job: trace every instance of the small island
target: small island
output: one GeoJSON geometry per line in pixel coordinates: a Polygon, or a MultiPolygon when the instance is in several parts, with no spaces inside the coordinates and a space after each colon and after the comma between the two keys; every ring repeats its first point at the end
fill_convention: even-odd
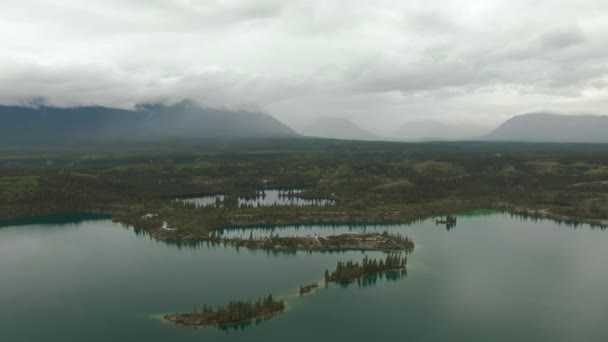
{"type": "Polygon", "coordinates": [[[328,269],[325,272],[325,282],[349,282],[369,274],[393,270],[400,270],[406,268],[407,259],[405,257],[401,258],[398,254],[389,254],[385,260],[380,259],[380,262],[374,259],[370,260],[366,255],[361,264],[357,263],[353,263],[353,261],[343,262],[338,262],[336,269],[330,273],[328,269]]]}
{"type": "Polygon", "coordinates": [[[305,294],[309,293],[313,290],[319,287],[317,282],[314,283],[302,286],[300,286],[299,291],[299,293],[301,296],[305,294]]]}
{"type": "Polygon", "coordinates": [[[202,326],[221,325],[238,323],[260,318],[281,312],[286,308],[283,299],[277,299],[270,295],[265,298],[261,298],[256,301],[230,301],[227,305],[218,307],[214,310],[211,306],[204,304],[200,313],[195,306],[193,313],[173,313],[164,315],[163,319],[182,325],[198,325],[202,326]]]}
{"type": "Polygon", "coordinates": [[[455,215],[447,215],[445,219],[437,219],[436,221],[436,225],[443,224],[456,224],[457,220],[457,216],[455,215]]]}
{"type": "Polygon", "coordinates": [[[414,243],[410,238],[397,234],[390,234],[386,231],[382,233],[349,233],[336,235],[322,236],[290,237],[281,237],[277,235],[259,239],[255,239],[251,235],[249,239],[233,238],[218,239],[217,241],[222,241],[240,247],[245,247],[255,249],[282,250],[369,250],[392,251],[402,251],[411,252],[414,248],[414,243]]]}

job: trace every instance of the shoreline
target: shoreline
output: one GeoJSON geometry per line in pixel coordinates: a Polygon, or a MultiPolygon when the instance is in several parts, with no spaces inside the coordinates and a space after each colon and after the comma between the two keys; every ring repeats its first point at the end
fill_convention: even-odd
{"type": "Polygon", "coordinates": [[[292,209],[288,212],[284,207],[271,212],[263,208],[247,209],[231,212],[220,211],[215,213],[199,212],[194,216],[203,222],[202,226],[195,226],[189,225],[185,227],[172,226],[172,222],[179,221],[182,215],[192,215],[192,211],[183,211],[173,212],[160,218],[155,212],[141,212],[115,215],[113,221],[131,226],[145,231],[153,238],[161,241],[184,242],[203,242],[213,240],[213,234],[219,230],[257,227],[264,226],[268,227],[322,225],[386,225],[411,224],[433,217],[448,215],[454,213],[475,211],[481,208],[485,209],[500,210],[500,206],[484,201],[467,201],[463,202],[447,200],[436,203],[425,203],[415,207],[396,207],[389,210],[372,210],[366,211],[338,210],[334,208],[330,211],[323,211],[318,208],[314,211],[292,209]],[[220,222],[214,223],[204,219],[212,215],[216,215],[222,218],[220,222]],[[165,228],[164,222],[168,222],[168,226],[165,228]],[[449,206],[450,210],[442,209],[449,206]]]}
{"type": "MultiPolygon", "coordinates": [[[[211,241],[214,239],[208,235],[223,229],[243,229],[263,227],[276,228],[298,226],[335,226],[348,225],[352,226],[363,225],[367,226],[400,225],[407,225],[433,218],[453,214],[457,215],[478,210],[485,209],[524,217],[548,219],[559,223],[566,222],[588,224],[593,227],[608,228],[608,219],[599,219],[557,214],[552,212],[550,208],[544,207],[520,206],[504,202],[490,203],[484,205],[472,206],[468,204],[461,206],[462,210],[443,212],[439,211],[426,213],[420,216],[386,217],[386,212],[361,213],[357,216],[352,216],[353,213],[342,212],[344,217],[316,218],[308,221],[297,219],[292,220],[278,219],[273,221],[263,220],[245,223],[220,224],[212,227],[207,231],[194,231],[173,227],[164,230],[161,223],[157,226],[148,225],[139,217],[135,220],[129,218],[120,213],[110,211],[106,212],[97,211],[61,213],[39,216],[26,216],[12,217],[0,220],[0,227],[31,224],[50,221],[55,224],[57,219],[71,215],[85,215],[83,220],[94,219],[110,219],[114,222],[130,226],[132,228],[145,231],[152,238],[159,241],[182,243],[194,243],[211,241]],[[385,216],[383,220],[378,220],[378,216],[385,216]]],[[[309,212],[302,215],[308,216],[309,212]]],[[[279,250],[291,250],[288,248],[279,250]]]]}
{"type": "Polygon", "coordinates": [[[236,321],[220,323],[217,322],[190,324],[186,322],[182,322],[178,321],[175,317],[179,316],[184,314],[177,313],[173,313],[161,314],[160,320],[165,322],[172,323],[176,325],[185,326],[215,327],[224,326],[231,326],[245,323],[249,323],[258,320],[270,318],[276,315],[283,313],[285,310],[278,311],[269,313],[246,319],[236,321]],[[174,319],[169,318],[174,317],[174,319]]]}
{"type": "Polygon", "coordinates": [[[559,223],[564,222],[569,222],[586,224],[602,228],[608,228],[608,219],[581,218],[572,216],[564,215],[553,213],[548,209],[544,208],[538,209],[534,209],[523,207],[515,207],[504,212],[514,215],[525,216],[535,218],[539,218],[552,220],[559,223]]]}
{"type": "Polygon", "coordinates": [[[212,242],[223,243],[237,247],[243,247],[251,249],[257,249],[279,251],[319,251],[342,250],[380,251],[393,252],[400,251],[411,252],[415,247],[414,242],[407,237],[388,233],[386,230],[382,233],[365,233],[355,232],[340,234],[321,236],[286,237],[272,236],[260,239],[228,238],[221,238],[212,242]]]}
{"type": "Polygon", "coordinates": [[[405,271],[407,270],[407,266],[398,266],[400,267],[396,267],[377,271],[362,274],[350,279],[346,280],[335,280],[329,279],[325,280],[327,284],[328,283],[334,283],[338,284],[342,283],[345,284],[354,282],[358,279],[360,279],[376,274],[382,274],[388,272],[401,271],[405,271]]]}
{"type": "Polygon", "coordinates": [[[181,313],[176,312],[164,314],[163,319],[180,325],[193,326],[226,326],[253,321],[257,321],[269,316],[285,311],[285,300],[280,298],[275,298],[271,295],[254,301],[232,300],[226,304],[215,308],[206,304],[202,306],[200,312],[195,305],[193,312],[181,313]]]}
{"type": "MultiPolygon", "coordinates": [[[[549,208],[538,208],[514,205],[507,203],[494,203],[490,205],[483,205],[472,207],[468,205],[462,206],[463,210],[448,212],[432,212],[419,216],[399,216],[387,217],[383,220],[378,220],[378,216],[383,216],[383,213],[376,212],[366,215],[360,212],[356,217],[354,213],[346,213],[340,218],[335,217],[327,218],[322,217],[306,221],[297,218],[292,221],[283,218],[272,221],[264,220],[237,224],[219,225],[210,229],[208,234],[213,234],[217,231],[224,229],[245,229],[263,227],[276,228],[297,226],[338,226],[347,225],[351,226],[362,225],[380,226],[389,225],[410,225],[417,222],[452,214],[458,215],[479,210],[493,210],[499,213],[507,213],[515,215],[525,214],[529,216],[552,220],[558,222],[576,222],[604,228],[608,228],[608,219],[597,219],[562,215],[553,213],[549,208]]],[[[197,234],[188,230],[178,228],[171,230],[152,227],[148,228],[142,227],[136,223],[126,222],[116,218],[115,221],[145,230],[153,238],[160,241],[177,242],[205,242],[214,240],[212,236],[201,233],[197,234]]],[[[299,250],[291,248],[270,248],[270,250],[299,250]]],[[[326,250],[324,249],[301,249],[305,250],[326,250]]]]}

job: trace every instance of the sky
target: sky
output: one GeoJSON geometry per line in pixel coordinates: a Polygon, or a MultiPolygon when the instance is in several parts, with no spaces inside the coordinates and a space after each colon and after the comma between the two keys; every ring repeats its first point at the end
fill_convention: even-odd
{"type": "Polygon", "coordinates": [[[55,106],[100,105],[132,109],[136,103],[153,102],[174,103],[188,98],[206,106],[264,111],[297,129],[322,116],[346,118],[376,133],[386,133],[407,122],[426,120],[491,127],[514,115],[533,111],[608,114],[608,0],[473,0],[412,1],[362,0],[208,0],[0,0],[0,104],[24,104],[37,97],[55,106]]]}

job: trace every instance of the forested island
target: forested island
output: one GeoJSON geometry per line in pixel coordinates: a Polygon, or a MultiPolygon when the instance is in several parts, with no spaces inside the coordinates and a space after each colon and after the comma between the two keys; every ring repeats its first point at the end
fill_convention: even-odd
{"type": "Polygon", "coordinates": [[[272,235],[266,238],[254,239],[252,236],[248,239],[236,238],[219,238],[211,237],[212,241],[228,243],[235,246],[244,247],[255,249],[280,250],[307,250],[311,251],[330,250],[370,250],[393,251],[404,251],[411,252],[414,248],[414,243],[410,238],[397,234],[389,234],[386,230],[382,233],[350,233],[324,236],[286,237],[282,237],[278,235],[272,235]]]}
{"type": "Polygon", "coordinates": [[[366,275],[381,272],[395,270],[401,270],[406,268],[407,260],[404,256],[403,258],[398,254],[392,253],[387,255],[384,260],[368,259],[367,254],[364,258],[361,263],[351,261],[345,262],[338,262],[335,270],[331,272],[328,270],[325,271],[325,282],[349,282],[366,275]]]}
{"type": "MultiPolygon", "coordinates": [[[[192,312],[184,313],[171,313],[163,315],[163,319],[182,325],[197,325],[204,326],[234,324],[268,316],[283,311],[285,307],[285,302],[270,295],[265,298],[261,298],[256,301],[231,301],[224,306],[220,306],[215,309],[207,304],[202,305],[200,312],[196,306],[192,312]]],[[[401,257],[399,253],[389,253],[385,259],[369,259],[366,254],[361,263],[351,261],[343,262],[338,262],[334,271],[325,270],[325,283],[334,282],[341,283],[350,282],[358,278],[368,275],[387,271],[402,270],[406,268],[407,258],[401,257]]],[[[315,282],[300,286],[297,292],[302,296],[309,293],[320,286],[315,282]]]]}
{"type": "Polygon", "coordinates": [[[230,301],[228,304],[214,308],[206,304],[203,305],[200,311],[195,307],[192,313],[171,313],[163,316],[164,319],[182,325],[199,325],[206,326],[213,325],[232,324],[260,318],[281,312],[285,309],[285,304],[282,299],[274,298],[271,294],[267,297],[258,299],[257,301],[230,301]]]}

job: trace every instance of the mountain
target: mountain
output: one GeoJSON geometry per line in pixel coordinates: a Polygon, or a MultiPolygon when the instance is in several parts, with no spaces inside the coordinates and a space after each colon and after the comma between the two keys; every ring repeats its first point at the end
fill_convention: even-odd
{"type": "Polygon", "coordinates": [[[608,143],[608,116],[582,115],[565,115],[546,113],[531,113],[522,115],[515,116],[509,119],[484,138],[487,140],[537,142],[575,142],[608,143]]]}
{"type": "Polygon", "coordinates": [[[448,124],[431,120],[416,121],[407,122],[391,133],[391,137],[397,140],[406,141],[437,140],[470,140],[477,139],[489,131],[483,127],[473,124],[448,124]]]}
{"type": "Polygon", "coordinates": [[[182,102],[171,106],[152,104],[137,105],[134,111],[104,107],[83,107],[61,108],[44,106],[34,107],[0,106],[0,143],[26,144],[35,143],[91,141],[140,140],[162,138],[246,138],[285,137],[298,136],[293,130],[271,116],[265,114],[198,107],[190,102],[182,102]]]}
{"type": "Polygon", "coordinates": [[[332,117],[321,117],[308,126],[308,127],[301,131],[302,134],[308,136],[334,139],[351,140],[382,140],[381,138],[363,129],[347,119],[332,117]]]}

